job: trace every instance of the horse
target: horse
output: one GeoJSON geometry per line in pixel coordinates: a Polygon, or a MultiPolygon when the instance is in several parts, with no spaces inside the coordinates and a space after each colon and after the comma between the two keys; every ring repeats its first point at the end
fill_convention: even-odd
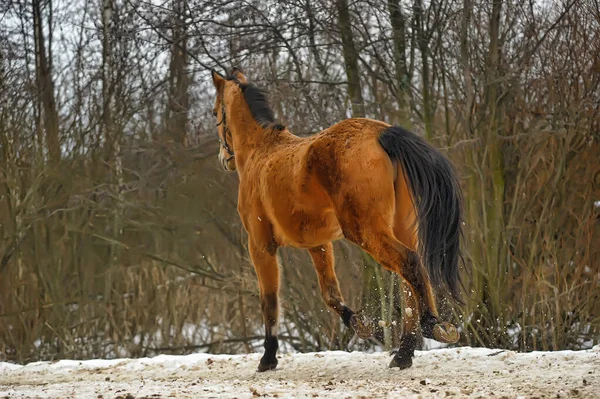
{"type": "Polygon", "coordinates": [[[224,169],[239,174],[238,212],[248,236],[248,252],[257,277],[265,331],[264,350],[257,371],[273,370],[277,367],[278,340],[277,336],[280,277],[276,254],[279,247],[288,246],[307,250],[316,269],[322,298],[326,304],[338,314],[346,327],[352,328],[360,338],[367,339],[373,334],[372,322],[345,305],[334,267],[333,241],[345,238],[369,253],[381,266],[399,275],[407,286],[406,305],[412,309],[403,318],[403,333],[389,367],[411,368],[420,326],[422,336],[444,343],[457,343],[460,335],[455,325],[440,320],[432,285],[445,287],[459,303],[460,272],[459,267],[462,214],[462,198],[456,173],[449,159],[418,135],[403,128],[368,118],[351,118],[341,121],[310,137],[298,137],[276,120],[265,93],[249,80],[239,68],[234,68],[228,76],[211,69],[216,95],[213,111],[220,145],[218,159],[224,169]]]}

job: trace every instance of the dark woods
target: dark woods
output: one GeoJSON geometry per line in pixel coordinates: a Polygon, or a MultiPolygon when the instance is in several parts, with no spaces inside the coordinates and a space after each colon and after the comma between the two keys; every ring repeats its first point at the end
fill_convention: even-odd
{"type": "MultiPolygon", "coordinates": [[[[27,0],[0,4],[0,359],[23,362],[41,359],[156,355],[161,353],[262,351],[262,324],[255,277],[248,260],[244,234],[236,212],[236,176],[221,172],[216,160],[217,148],[210,67],[225,73],[239,65],[259,88],[265,89],[275,117],[296,134],[309,135],[350,115],[376,118],[412,129],[449,154],[460,173],[465,206],[464,247],[466,270],[462,306],[449,301],[442,311],[462,328],[462,344],[530,350],[588,347],[600,340],[600,202],[600,95],[600,6],[594,1],[554,1],[540,5],[535,3],[455,1],[339,1],[303,0],[287,2],[174,0],[158,4],[135,0],[63,3],[27,0]]],[[[283,290],[281,346],[298,350],[355,349],[375,344],[354,339],[321,301],[316,277],[307,255],[298,251],[281,250],[283,290]]],[[[392,348],[398,335],[398,281],[350,243],[336,243],[337,268],[343,293],[352,306],[389,323],[376,334],[382,348],[392,348]]]]}

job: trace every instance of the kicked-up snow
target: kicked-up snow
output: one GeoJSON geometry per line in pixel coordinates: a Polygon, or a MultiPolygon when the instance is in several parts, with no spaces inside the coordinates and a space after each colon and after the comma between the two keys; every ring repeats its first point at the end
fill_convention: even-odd
{"type": "Polygon", "coordinates": [[[388,353],[369,353],[336,351],[304,354],[284,354],[280,356],[278,370],[261,373],[255,372],[260,354],[238,355],[221,355],[197,354],[182,356],[161,355],[153,358],[79,361],[37,362],[23,366],[0,362],[0,398],[226,398],[376,398],[431,398],[454,397],[490,398],[547,397],[600,398],[600,344],[589,350],[521,353],[481,348],[450,348],[416,352],[413,365],[409,370],[388,369],[391,358],[388,353]]]}

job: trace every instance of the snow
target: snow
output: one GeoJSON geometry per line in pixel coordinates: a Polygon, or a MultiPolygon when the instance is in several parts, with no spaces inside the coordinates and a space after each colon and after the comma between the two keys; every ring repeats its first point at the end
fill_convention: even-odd
{"type": "Polygon", "coordinates": [[[280,355],[278,370],[261,373],[255,371],[261,354],[232,355],[195,354],[184,356],[161,355],[152,358],[45,362],[35,362],[23,366],[9,363],[0,363],[0,398],[22,398],[26,397],[55,398],[155,398],[167,397],[188,398],[252,398],[256,397],[301,398],[323,397],[330,398],[390,397],[421,398],[454,396],[459,397],[574,397],[600,397],[600,344],[588,350],[520,353],[509,351],[467,347],[417,351],[412,368],[401,370],[388,368],[390,357],[388,353],[370,353],[333,351],[314,353],[280,355]]]}

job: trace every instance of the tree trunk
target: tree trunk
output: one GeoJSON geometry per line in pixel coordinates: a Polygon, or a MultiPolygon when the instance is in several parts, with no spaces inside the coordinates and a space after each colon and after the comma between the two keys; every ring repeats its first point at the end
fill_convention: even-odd
{"type": "MultiPolygon", "coordinates": [[[[36,50],[36,75],[38,94],[41,101],[46,143],[51,164],[59,163],[61,156],[58,126],[58,115],[55,102],[51,60],[52,56],[51,52],[46,53],[46,48],[44,32],[42,24],[42,13],[40,0],[32,0],[34,39],[36,50]]],[[[52,9],[52,3],[48,2],[49,21],[51,21],[52,9]]],[[[51,25],[48,30],[51,37],[52,32],[51,25]]]]}
{"type": "Polygon", "coordinates": [[[469,49],[469,43],[468,38],[472,7],[471,0],[464,0],[463,5],[463,12],[460,36],[461,62],[462,60],[463,74],[465,84],[466,100],[464,118],[464,124],[469,134],[472,134],[472,115],[475,95],[472,75],[470,70],[469,49]]]}
{"type": "Polygon", "coordinates": [[[359,76],[358,59],[358,53],[354,44],[349,11],[347,0],[337,0],[336,4],[338,13],[338,22],[342,41],[345,65],[349,88],[349,96],[352,103],[352,117],[364,117],[365,113],[364,104],[359,76]]]}
{"type": "Polygon", "coordinates": [[[112,81],[112,29],[112,20],[114,11],[113,4],[113,0],[102,0],[102,32],[103,36],[102,41],[102,114],[101,121],[102,133],[104,137],[105,149],[105,161],[110,162],[114,155],[114,142],[115,138],[112,114],[112,107],[114,88],[112,81]]]}
{"type": "Polygon", "coordinates": [[[311,52],[314,58],[317,65],[318,70],[321,72],[323,80],[327,80],[328,72],[321,58],[319,50],[316,45],[315,32],[315,18],[313,10],[310,1],[311,0],[307,0],[305,5],[308,21],[308,36],[311,52]]]}
{"type": "Polygon", "coordinates": [[[188,120],[189,96],[189,79],[187,75],[187,46],[188,40],[185,19],[187,8],[186,0],[173,0],[173,6],[174,18],[172,32],[171,55],[169,74],[169,98],[167,108],[167,133],[174,142],[185,145],[188,120]]]}
{"type": "MultiPolygon", "coordinates": [[[[500,57],[501,53],[500,36],[500,19],[502,7],[502,0],[494,0],[490,22],[490,42],[486,72],[487,87],[485,99],[487,115],[489,119],[490,127],[487,131],[486,143],[489,149],[489,166],[492,179],[491,195],[486,216],[488,228],[487,252],[488,256],[488,273],[489,283],[490,295],[494,295],[495,290],[491,289],[497,282],[502,280],[504,274],[500,256],[502,244],[502,236],[504,229],[504,199],[505,187],[502,142],[499,138],[501,130],[500,112],[499,108],[500,86],[499,80],[501,73],[500,57]]],[[[501,309],[493,309],[494,320],[500,315],[501,309]]],[[[494,300],[490,303],[495,306],[499,305],[500,300],[494,300]]]]}
{"type": "Polygon", "coordinates": [[[414,6],[416,38],[421,56],[422,72],[422,92],[423,114],[423,119],[425,127],[425,135],[430,140],[433,136],[433,106],[431,97],[430,84],[429,51],[429,39],[425,30],[423,18],[423,13],[424,13],[422,0],[415,0],[414,6]]]}
{"type": "MultiPolygon", "coordinates": [[[[123,230],[124,196],[124,185],[123,168],[120,144],[122,130],[116,126],[113,110],[115,91],[119,78],[119,74],[113,62],[118,44],[118,39],[115,33],[115,14],[117,10],[114,0],[102,0],[102,27],[103,37],[102,60],[102,98],[103,102],[102,113],[102,127],[105,141],[104,154],[106,166],[110,172],[110,187],[115,203],[113,209],[112,230],[111,235],[115,240],[119,240],[123,230]]],[[[104,290],[104,298],[107,303],[111,303],[112,299],[113,282],[111,269],[116,263],[121,252],[119,244],[110,242],[109,258],[106,263],[107,269],[104,290]]]]}
{"type": "Polygon", "coordinates": [[[398,104],[398,117],[401,124],[408,126],[410,119],[410,107],[408,99],[410,95],[410,77],[407,70],[406,49],[406,35],[405,18],[402,12],[401,4],[399,0],[388,0],[388,8],[390,16],[390,20],[394,42],[394,52],[395,76],[398,86],[397,98],[398,104]]]}
{"type": "Polygon", "coordinates": [[[495,333],[481,334],[482,330],[493,332],[500,326],[505,325],[504,315],[505,311],[501,305],[502,291],[497,289],[506,279],[506,261],[501,256],[504,246],[504,231],[505,171],[503,159],[503,146],[499,136],[502,132],[500,103],[501,89],[500,80],[502,76],[500,30],[502,2],[497,0],[492,5],[489,28],[489,44],[482,77],[485,84],[482,105],[475,114],[475,92],[469,57],[470,52],[468,31],[472,10],[471,0],[464,0],[463,19],[461,34],[461,54],[466,97],[466,103],[463,119],[466,128],[474,138],[476,130],[480,132],[479,137],[486,151],[477,146],[469,150],[469,166],[472,171],[468,181],[467,208],[471,237],[470,254],[475,272],[471,276],[471,285],[475,290],[470,306],[464,307],[463,312],[472,316],[478,323],[475,340],[472,344],[495,345],[495,333]],[[480,307],[480,302],[486,306],[480,307]]]}

